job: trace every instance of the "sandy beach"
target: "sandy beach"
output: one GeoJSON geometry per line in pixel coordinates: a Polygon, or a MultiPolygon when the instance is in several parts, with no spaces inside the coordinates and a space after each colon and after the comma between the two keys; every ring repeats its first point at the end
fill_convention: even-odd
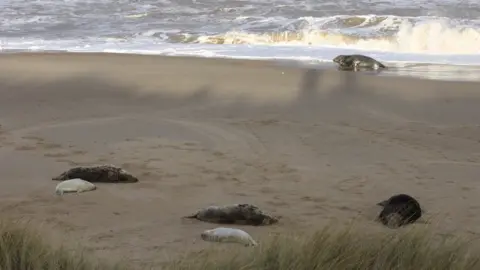
{"type": "Polygon", "coordinates": [[[385,230],[382,226],[372,221],[378,210],[376,203],[396,193],[405,192],[417,197],[427,211],[424,219],[433,219],[440,233],[460,233],[474,237],[480,234],[478,178],[480,167],[480,82],[450,82],[358,74],[328,70],[291,67],[272,62],[107,54],[52,54],[6,54],[0,56],[0,205],[3,216],[32,220],[64,241],[83,246],[104,258],[125,258],[140,268],[155,267],[177,254],[213,245],[200,240],[199,233],[216,225],[180,218],[210,204],[252,203],[282,218],[277,226],[242,228],[256,237],[283,231],[313,230],[332,222],[344,223],[354,219],[375,230],[385,230]],[[73,166],[114,163],[137,175],[140,181],[133,184],[99,184],[96,191],[59,197],[54,195],[55,182],[50,179],[73,166]]]}

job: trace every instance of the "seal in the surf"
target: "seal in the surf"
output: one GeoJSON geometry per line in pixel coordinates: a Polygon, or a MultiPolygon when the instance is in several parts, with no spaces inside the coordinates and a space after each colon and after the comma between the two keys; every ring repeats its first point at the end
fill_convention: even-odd
{"type": "Polygon", "coordinates": [[[57,176],[52,178],[52,180],[67,180],[77,178],[82,179],[86,181],[92,182],[115,183],[133,183],[138,182],[138,178],[137,178],[125,170],[119,167],[112,165],[101,165],[97,166],[81,166],[72,168],[64,172],[57,176]]]}
{"type": "Polygon", "coordinates": [[[242,230],[238,229],[230,228],[219,227],[214,229],[204,231],[201,235],[201,238],[205,241],[225,243],[237,243],[242,244],[245,246],[258,246],[257,242],[246,232],[242,230]]]}
{"type": "Polygon", "coordinates": [[[378,70],[388,68],[384,64],[368,56],[356,54],[351,55],[340,55],[336,56],[333,60],[334,63],[338,64],[338,68],[342,70],[349,70],[353,71],[366,70],[378,70]]]}
{"type": "Polygon", "coordinates": [[[377,205],[384,207],[378,216],[381,223],[388,227],[393,228],[398,228],[398,227],[413,223],[419,219],[422,215],[422,210],[418,201],[412,197],[406,194],[397,194],[384,201],[377,203],[377,205]]]}
{"type": "Polygon", "coordinates": [[[65,193],[80,193],[95,190],[96,186],[93,184],[87,181],[77,178],[73,179],[71,179],[60,182],[56,187],[55,192],[58,195],[62,195],[65,193]]]}
{"type": "Polygon", "coordinates": [[[274,224],[278,222],[278,218],[269,215],[265,213],[255,206],[250,204],[231,204],[233,205],[217,206],[210,206],[205,208],[198,211],[195,214],[184,217],[187,218],[197,219],[201,221],[220,224],[233,224],[252,225],[256,226],[265,225],[269,225],[274,224]]]}

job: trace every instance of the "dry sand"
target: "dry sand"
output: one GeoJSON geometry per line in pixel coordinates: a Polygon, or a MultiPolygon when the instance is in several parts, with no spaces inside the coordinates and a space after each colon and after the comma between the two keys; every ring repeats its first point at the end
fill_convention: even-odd
{"type": "Polygon", "coordinates": [[[480,205],[478,181],[480,170],[480,84],[471,82],[446,82],[354,74],[346,72],[279,66],[269,62],[97,54],[13,54],[0,56],[0,204],[2,215],[31,219],[46,226],[66,240],[93,250],[101,257],[115,258],[126,257],[140,268],[159,263],[176,254],[212,245],[200,240],[200,232],[215,225],[180,218],[210,204],[253,203],[269,212],[283,216],[280,225],[265,227],[242,227],[257,238],[275,231],[316,229],[331,222],[343,223],[353,219],[379,231],[385,228],[372,221],[378,210],[374,204],[395,193],[406,192],[417,197],[427,210],[426,219],[434,218],[441,233],[462,232],[473,237],[480,233],[480,205]],[[78,195],[70,194],[60,198],[54,195],[55,182],[50,178],[75,165],[109,163],[122,166],[141,178],[139,183],[114,185],[100,184],[98,190],[78,195]]]}

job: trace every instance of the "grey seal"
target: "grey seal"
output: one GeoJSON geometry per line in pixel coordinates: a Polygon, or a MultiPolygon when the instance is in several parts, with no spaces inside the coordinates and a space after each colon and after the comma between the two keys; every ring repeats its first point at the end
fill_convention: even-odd
{"type": "Polygon", "coordinates": [[[338,64],[339,69],[344,70],[358,71],[361,70],[378,70],[388,68],[384,64],[368,56],[357,54],[351,55],[340,55],[336,56],[333,60],[334,63],[338,64]]]}
{"type": "Polygon", "coordinates": [[[398,228],[398,227],[413,223],[419,219],[422,215],[423,211],[419,203],[416,199],[409,195],[405,194],[397,194],[392,196],[386,200],[377,203],[377,205],[384,207],[378,216],[381,223],[388,227],[393,228],[398,228]]]}
{"type": "Polygon", "coordinates": [[[125,170],[119,167],[112,165],[100,165],[98,166],[81,166],[72,168],[64,172],[57,176],[52,178],[52,180],[67,180],[77,178],[90,182],[119,183],[134,183],[140,180],[125,170]]]}
{"type": "Polygon", "coordinates": [[[270,215],[266,214],[257,207],[253,205],[249,204],[231,204],[233,205],[217,206],[210,206],[206,208],[202,209],[198,211],[194,214],[183,218],[190,218],[212,223],[225,224],[233,224],[252,225],[256,226],[265,225],[269,225],[277,223],[279,219],[270,215]]]}
{"type": "Polygon", "coordinates": [[[66,180],[61,182],[56,186],[55,193],[58,195],[62,195],[65,193],[80,193],[90,191],[92,191],[96,189],[95,185],[87,181],[77,178],[73,178],[75,179],[66,180]]]}
{"type": "Polygon", "coordinates": [[[201,238],[205,241],[224,243],[238,243],[248,247],[249,246],[258,246],[257,242],[246,232],[242,230],[233,228],[218,227],[218,228],[207,230],[201,233],[201,238]]]}

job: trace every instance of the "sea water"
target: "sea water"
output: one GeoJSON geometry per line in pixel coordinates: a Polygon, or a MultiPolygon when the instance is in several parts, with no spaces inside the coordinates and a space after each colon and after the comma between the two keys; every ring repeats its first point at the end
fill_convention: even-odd
{"type": "MultiPolygon", "coordinates": [[[[12,51],[42,51],[57,50],[73,52],[102,52],[238,58],[247,59],[279,59],[299,61],[306,64],[329,62],[338,54],[359,53],[368,55],[407,72],[419,67],[411,64],[438,64],[429,70],[454,72],[456,69],[444,65],[468,65],[473,67],[461,69],[457,76],[478,77],[480,62],[480,1],[472,0],[271,0],[43,0],[22,1],[17,0],[0,0],[0,49],[5,52],[12,51]]],[[[424,65],[421,70],[429,71],[424,65]]]]}

